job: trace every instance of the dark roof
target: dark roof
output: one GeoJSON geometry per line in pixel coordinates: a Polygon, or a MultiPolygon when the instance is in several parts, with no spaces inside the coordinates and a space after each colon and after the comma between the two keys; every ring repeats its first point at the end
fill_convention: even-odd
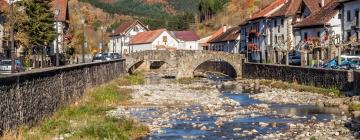
{"type": "Polygon", "coordinates": [[[54,0],[49,4],[51,5],[53,10],[59,10],[59,15],[54,17],[56,21],[64,21],[68,20],[68,0],[54,0]]]}
{"type": "Polygon", "coordinates": [[[253,14],[251,18],[249,19],[251,20],[255,20],[260,18],[264,18],[270,16],[269,14],[271,14],[271,13],[274,9],[278,8],[284,4],[286,4],[284,3],[288,0],[276,0],[264,8],[253,14]]]}
{"type": "Polygon", "coordinates": [[[132,38],[131,37],[130,44],[134,45],[137,44],[145,44],[153,42],[156,38],[160,36],[161,34],[162,33],[166,31],[166,29],[159,29],[157,30],[149,31],[145,32],[141,32],[136,35],[132,38]]]}
{"type": "Polygon", "coordinates": [[[302,2],[302,0],[289,0],[288,2],[273,14],[272,13],[271,17],[286,16],[284,17],[293,16],[296,14],[296,13],[302,2]]]}
{"type": "Polygon", "coordinates": [[[237,40],[237,39],[239,36],[240,31],[239,33],[240,27],[238,26],[236,27],[234,27],[227,30],[223,33],[215,38],[214,38],[207,43],[211,43],[224,42],[230,41],[234,41],[237,40]]]}
{"type": "Polygon", "coordinates": [[[323,26],[325,25],[335,16],[339,9],[338,10],[339,3],[337,2],[330,2],[322,8],[317,12],[312,14],[308,17],[306,18],[301,22],[295,25],[294,27],[301,28],[309,27],[314,26],[323,26]]]}
{"type": "Polygon", "coordinates": [[[118,27],[116,28],[114,33],[111,35],[119,35],[124,34],[130,30],[131,28],[132,27],[138,24],[140,24],[144,29],[148,31],[149,29],[143,24],[139,21],[137,20],[131,20],[133,21],[128,21],[122,24],[118,27]]]}
{"type": "Polygon", "coordinates": [[[185,41],[196,41],[200,39],[199,37],[195,32],[191,31],[172,31],[173,35],[178,39],[185,41]]]}

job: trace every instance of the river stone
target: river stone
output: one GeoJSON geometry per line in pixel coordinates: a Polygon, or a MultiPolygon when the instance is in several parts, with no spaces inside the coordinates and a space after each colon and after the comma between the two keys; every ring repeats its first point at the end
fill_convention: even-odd
{"type": "Polygon", "coordinates": [[[354,119],[360,119],[360,111],[353,111],[352,114],[354,119]]]}
{"type": "Polygon", "coordinates": [[[259,125],[262,127],[266,127],[270,124],[263,122],[259,122],[259,125]]]}

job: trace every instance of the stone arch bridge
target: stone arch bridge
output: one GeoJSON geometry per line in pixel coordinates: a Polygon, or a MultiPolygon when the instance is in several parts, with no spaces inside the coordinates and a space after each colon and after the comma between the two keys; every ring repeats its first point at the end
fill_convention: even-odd
{"type": "Polygon", "coordinates": [[[137,67],[142,67],[146,69],[150,69],[151,62],[157,61],[161,61],[167,64],[173,68],[177,71],[176,78],[187,78],[194,77],[193,71],[200,65],[208,61],[214,60],[219,61],[223,61],[229,63],[233,67],[236,72],[236,77],[241,79],[242,75],[242,64],[245,57],[241,54],[236,54],[217,51],[202,51],[180,50],[173,51],[161,50],[146,50],[148,51],[143,51],[131,53],[124,56],[126,60],[126,71],[130,72],[137,67]]]}

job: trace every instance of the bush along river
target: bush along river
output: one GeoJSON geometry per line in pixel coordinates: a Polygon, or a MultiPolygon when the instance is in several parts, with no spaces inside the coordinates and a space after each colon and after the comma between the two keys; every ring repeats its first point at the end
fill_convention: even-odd
{"type": "Polygon", "coordinates": [[[193,80],[192,82],[170,79],[166,79],[162,76],[154,72],[150,72],[146,74],[146,84],[122,87],[134,90],[132,97],[132,103],[125,106],[121,106],[107,113],[109,115],[121,118],[125,117],[133,119],[149,126],[151,132],[145,139],[226,139],[343,139],[355,139],[358,134],[345,127],[347,123],[351,121],[350,115],[345,109],[341,109],[337,107],[325,107],[328,106],[335,106],[345,100],[341,98],[336,98],[314,93],[277,89],[259,85],[255,80],[226,81],[227,78],[217,75],[211,75],[207,78],[193,80]]]}

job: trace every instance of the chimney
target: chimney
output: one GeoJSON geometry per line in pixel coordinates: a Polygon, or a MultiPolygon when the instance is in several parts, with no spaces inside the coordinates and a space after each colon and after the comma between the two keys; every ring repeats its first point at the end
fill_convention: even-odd
{"type": "Polygon", "coordinates": [[[319,0],[319,3],[320,7],[324,7],[325,5],[325,0],[319,0]]]}

